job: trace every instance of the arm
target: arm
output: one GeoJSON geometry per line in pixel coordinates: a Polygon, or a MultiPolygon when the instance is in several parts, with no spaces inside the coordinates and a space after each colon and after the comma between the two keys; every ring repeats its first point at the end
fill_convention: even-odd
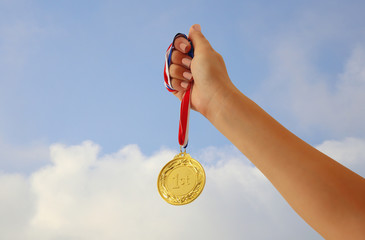
{"type": "Polygon", "coordinates": [[[271,117],[257,105],[234,88],[231,93],[218,102],[212,105],[213,109],[222,109],[216,114],[209,111],[207,117],[217,129],[223,133],[239,150],[247,156],[250,160],[271,182],[291,206],[300,216],[326,239],[363,239],[365,235],[365,180],[361,177],[309,145],[290,132],[271,117]]]}
{"type": "MultiPolygon", "coordinates": [[[[195,48],[195,55],[190,64],[181,64],[183,57],[175,55],[174,64],[182,66],[173,66],[177,69],[181,68],[179,72],[175,71],[169,73],[174,76],[173,85],[185,86],[193,81],[182,76],[182,72],[191,70],[194,81],[194,87],[191,98],[193,108],[201,113],[249,159],[271,182],[291,206],[306,222],[327,239],[363,239],[365,235],[365,179],[335,161],[309,145],[293,134],[280,124],[256,104],[240,92],[230,81],[222,57],[216,53],[202,34],[198,25],[194,25],[190,30],[189,36],[195,48]]],[[[185,87],[180,87],[175,95],[181,99],[185,87]]],[[[182,54],[189,49],[180,49],[182,54]]],[[[181,39],[175,45],[185,41],[181,39]]]]}

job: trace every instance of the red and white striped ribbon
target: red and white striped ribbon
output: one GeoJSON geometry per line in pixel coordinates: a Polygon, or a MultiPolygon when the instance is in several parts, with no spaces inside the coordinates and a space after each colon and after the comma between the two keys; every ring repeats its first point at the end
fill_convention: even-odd
{"type": "MultiPolygon", "coordinates": [[[[186,91],[181,102],[180,111],[179,131],[178,138],[179,143],[181,147],[186,148],[188,144],[189,117],[190,111],[190,98],[192,87],[189,87],[186,91]]],[[[183,37],[188,39],[185,34],[178,33],[175,36],[172,43],[168,48],[165,55],[164,78],[164,84],[168,91],[172,92],[176,91],[172,86],[171,82],[171,78],[169,72],[169,67],[171,64],[171,59],[172,53],[174,49],[174,43],[177,37],[183,37]]],[[[191,45],[191,49],[188,54],[189,56],[193,58],[193,52],[194,52],[192,44],[189,39],[191,45]]]]}

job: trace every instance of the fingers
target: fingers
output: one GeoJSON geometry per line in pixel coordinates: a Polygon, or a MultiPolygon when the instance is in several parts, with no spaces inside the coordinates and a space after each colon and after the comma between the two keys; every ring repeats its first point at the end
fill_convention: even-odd
{"type": "Polygon", "coordinates": [[[175,50],[172,53],[171,60],[171,64],[169,68],[169,71],[171,79],[171,83],[172,87],[176,90],[173,94],[181,100],[184,93],[190,86],[193,79],[190,69],[192,58],[187,55],[191,48],[190,42],[183,37],[177,37],[174,43],[175,50]]]}
{"type": "Polygon", "coordinates": [[[185,92],[190,86],[190,82],[178,79],[173,78],[171,81],[172,87],[176,90],[175,93],[178,92],[185,92]]]}
{"type": "Polygon", "coordinates": [[[187,55],[182,53],[179,51],[173,51],[172,53],[171,60],[173,64],[177,64],[183,66],[188,69],[190,69],[191,61],[192,60],[190,56],[187,55]]]}
{"type": "Polygon", "coordinates": [[[184,93],[184,91],[176,91],[172,93],[181,101],[183,97],[184,93]]]}
{"type": "Polygon", "coordinates": [[[188,53],[190,51],[191,47],[191,46],[188,40],[183,37],[179,37],[175,39],[174,45],[175,49],[176,49],[183,53],[188,53]]]}
{"type": "Polygon", "coordinates": [[[181,100],[182,95],[189,87],[193,79],[190,69],[192,58],[183,51],[189,52],[191,47],[189,42],[185,38],[181,37],[175,40],[175,49],[172,53],[171,60],[172,63],[169,68],[169,72],[171,79],[171,83],[172,87],[177,91],[173,93],[179,98],[181,100]],[[183,45],[187,43],[189,45],[183,45]]]}
{"type": "Polygon", "coordinates": [[[170,67],[169,71],[170,73],[170,77],[173,78],[178,79],[184,81],[191,81],[193,77],[189,69],[186,69],[185,67],[175,64],[171,64],[170,67]]]}

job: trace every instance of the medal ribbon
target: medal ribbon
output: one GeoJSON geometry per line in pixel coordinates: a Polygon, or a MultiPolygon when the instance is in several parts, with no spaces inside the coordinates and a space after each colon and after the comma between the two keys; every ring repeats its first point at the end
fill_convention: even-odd
{"type": "MultiPolygon", "coordinates": [[[[179,129],[178,140],[181,147],[186,148],[188,144],[188,133],[189,125],[190,103],[190,98],[192,87],[189,87],[186,91],[181,102],[180,111],[179,129]]],[[[166,52],[165,58],[164,75],[164,83],[167,90],[171,92],[177,91],[172,87],[171,80],[169,73],[169,67],[171,64],[171,59],[172,53],[174,49],[174,44],[175,40],[179,37],[183,37],[189,40],[191,45],[191,49],[188,54],[192,59],[194,55],[193,52],[194,52],[192,44],[185,34],[179,33],[175,35],[172,43],[171,43],[166,52]]]]}

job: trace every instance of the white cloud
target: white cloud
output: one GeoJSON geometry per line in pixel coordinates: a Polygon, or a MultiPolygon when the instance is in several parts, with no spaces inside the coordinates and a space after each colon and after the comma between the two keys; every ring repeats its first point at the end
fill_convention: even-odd
{"type": "MultiPolygon", "coordinates": [[[[144,156],[136,145],[129,145],[112,154],[100,156],[100,147],[89,140],[79,145],[71,146],[55,144],[50,147],[50,162],[27,176],[5,173],[0,174],[0,238],[20,240],[35,239],[89,239],[168,239],[172,236],[177,239],[322,239],[304,221],[299,218],[262,174],[240,153],[232,147],[220,148],[210,147],[195,156],[204,166],[207,176],[206,186],[201,196],[191,204],[183,206],[173,206],[166,203],[158,194],[156,183],[159,170],[176,154],[170,150],[161,150],[150,156],[144,156]]],[[[347,138],[342,141],[326,141],[317,148],[347,166],[361,174],[365,173],[365,139],[347,138]]]]}
{"type": "Polygon", "coordinates": [[[30,186],[29,182],[25,177],[18,174],[4,174],[0,173],[0,235],[1,239],[25,239],[27,228],[29,227],[29,223],[32,217],[35,213],[35,204],[33,196],[30,190],[30,186]]]}
{"type": "Polygon", "coordinates": [[[228,149],[208,148],[196,158],[204,164],[207,176],[206,186],[201,196],[191,204],[177,207],[168,204],[158,195],[156,183],[159,171],[175,154],[169,150],[162,150],[150,157],[144,156],[136,145],[129,145],[114,154],[99,156],[100,146],[88,141],[76,146],[52,145],[50,149],[51,163],[35,171],[28,177],[20,175],[3,173],[0,177],[1,194],[0,203],[0,211],[4,224],[0,225],[0,236],[9,239],[107,239],[168,239],[172,236],[176,239],[243,239],[320,239],[320,237],[295,214],[262,174],[239,153],[228,149]],[[210,160],[215,157],[215,163],[210,160]]]}
{"type": "Polygon", "coordinates": [[[341,141],[331,140],[325,141],[316,148],[334,159],[362,176],[365,176],[365,140],[357,138],[346,138],[341,141]]]}
{"type": "Polygon", "coordinates": [[[347,61],[343,72],[335,79],[329,81],[314,69],[307,52],[299,47],[296,42],[278,47],[277,52],[272,61],[275,62],[272,75],[264,84],[261,95],[272,98],[271,107],[275,108],[274,112],[281,112],[281,118],[285,113],[293,116],[291,123],[303,131],[312,131],[316,129],[327,132],[327,136],[345,137],[350,135],[363,137],[365,133],[365,94],[365,47],[361,46],[356,47],[347,61]]]}
{"type": "Polygon", "coordinates": [[[259,45],[263,50],[268,61],[269,71],[266,79],[254,98],[269,111],[276,115],[279,120],[302,135],[314,137],[320,132],[331,138],[343,138],[347,136],[365,137],[365,94],[365,59],[364,30],[356,19],[361,14],[352,6],[347,6],[325,9],[321,7],[304,10],[289,22],[287,22],[273,32],[269,31],[269,36],[264,32],[259,36],[263,38],[259,45]],[[353,16],[348,18],[348,11],[353,11],[353,16]]]}

